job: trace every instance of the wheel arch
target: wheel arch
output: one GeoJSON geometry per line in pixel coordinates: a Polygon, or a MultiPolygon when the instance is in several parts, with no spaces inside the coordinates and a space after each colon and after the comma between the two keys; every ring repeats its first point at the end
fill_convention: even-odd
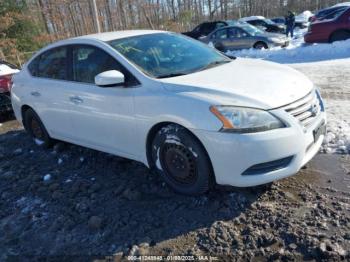
{"type": "Polygon", "coordinates": [[[350,30],[345,28],[340,28],[342,29],[338,29],[332,32],[329,36],[328,42],[331,43],[332,43],[332,37],[337,33],[343,32],[348,33],[350,34],[350,30]]]}
{"type": "Polygon", "coordinates": [[[25,104],[21,106],[21,113],[22,123],[25,128],[26,128],[24,118],[25,112],[29,109],[33,110],[34,112],[33,108],[28,105],[25,104]]]}
{"type": "Polygon", "coordinates": [[[255,42],[253,46],[255,49],[258,44],[263,44],[266,50],[267,48],[268,50],[268,45],[265,41],[261,40],[259,40],[255,42]]]}
{"type": "Polygon", "coordinates": [[[203,148],[205,153],[207,156],[209,160],[209,164],[212,172],[214,181],[216,182],[215,174],[210,156],[207,150],[201,140],[190,130],[184,126],[180,124],[174,122],[168,121],[163,121],[165,122],[160,122],[152,126],[147,135],[146,142],[146,156],[148,165],[150,169],[153,169],[155,166],[153,162],[151,157],[152,143],[158,131],[162,128],[168,125],[173,124],[177,125],[187,130],[200,144],[203,148]]]}

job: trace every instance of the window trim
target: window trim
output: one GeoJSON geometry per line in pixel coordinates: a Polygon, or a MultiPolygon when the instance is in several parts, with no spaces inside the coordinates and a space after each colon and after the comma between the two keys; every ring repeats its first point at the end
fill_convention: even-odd
{"type": "MultiPolygon", "coordinates": [[[[70,44],[62,45],[50,48],[40,53],[30,60],[29,64],[27,66],[27,70],[31,77],[48,80],[55,81],[61,81],[95,86],[101,88],[107,88],[98,86],[94,83],[81,82],[73,80],[73,48],[77,46],[86,46],[96,48],[104,52],[117,62],[120,66],[124,72],[128,73],[131,77],[135,79],[135,83],[128,84],[118,85],[118,87],[129,88],[133,88],[141,86],[141,83],[137,77],[133,74],[121,63],[111,54],[105,50],[97,46],[92,44],[78,43],[74,43],[70,44]],[[62,79],[57,79],[45,77],[37,76],[33,75],[29,68],[32,63],[38,58],[40,63],[40,57],[47,52],[53,51],[58,48],[67,48],[67,55],[66,59],[67,65],[67,71],[68,69],[67,76],[68,80],[62,79]]],[[[36,66],[36,70],[38,70],[38,63],[36,66]]],[[[107,87],[112,89],[114,87],[107,87]]]]}

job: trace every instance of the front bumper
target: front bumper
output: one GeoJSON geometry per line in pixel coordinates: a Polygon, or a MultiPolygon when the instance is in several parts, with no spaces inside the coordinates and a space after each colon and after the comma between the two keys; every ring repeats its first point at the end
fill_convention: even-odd
{"type": "Polygon", "coordinates": [[[192,130],[202,142],[208,153],[211,160],[215,175],[217,184],[236,186],[241,187],[254,186],[267,183],[296,174],[299,170],[317,154],[324,138],[324,132],[318,136],[316,141],[314,141],[314,131],[318,129],[322,124],[326,126],[326,115],[324,111],[320,112],[315,121],[306,129],[302,126],[298,120],[282,109],[277,109],[270,111],[275,115],[287,123],[288,127],[264,132],[247,134],[224,133],[218,132],[198,130],[192,130]],[[247,173],[251,168],[268,163],[286,159],[290,159],[286,166],[281,166],[266,172],[255,174],[247,173]]]}
{"type": "Polygon", "coordinates": [[[288,39],[284,40],[286,41],[276,42],[270,42],[269,45],[270,49],[272,47],[281,47],[285,48],[283,47],[288,47],[290,43],[288,39]]]}

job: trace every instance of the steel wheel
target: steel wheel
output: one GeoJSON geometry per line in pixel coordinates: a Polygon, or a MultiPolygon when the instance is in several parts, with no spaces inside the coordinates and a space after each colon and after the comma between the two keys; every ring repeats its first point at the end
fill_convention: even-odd
{"type": "Polygon", "coordinates": [[[157,131],[151,145],[151,157],[152,161],[151,166],[157,173],[161,175],[167,184],[177,192],[188,195],[199,195],[208,191],[215,182],[215,180],[210,160],[201,142],[190,132],[186,129],[176,124],[170,124],[157,131]]]}
{"type": "Polygon", "coordinates": [[[181,145],[173,144],[165,144],[161,150],[160,157],[160,161],[165,170],[174,181],[180,184],[189,185],[195,182],[197,178],[197,172],[195,160],[193,156],[190,151],[181,145]]]}

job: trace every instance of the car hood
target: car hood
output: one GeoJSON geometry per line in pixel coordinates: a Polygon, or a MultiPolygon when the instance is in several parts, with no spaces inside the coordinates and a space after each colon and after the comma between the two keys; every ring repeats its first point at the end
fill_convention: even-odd
{"type": "Polygon", "coordinates": [[[266,109],[271,109],[283,106],[293,102],[307,95],[313,88],[313,83],[305,76],[301,73],[287,66],[255,59],[241,59],[239,58],[231,62],[220,66],[187,75],[163,79],[160,79],[166,89],[172,92],[177,92],[186,93],[186,95],[196,96],[216,104],[244,106],[266,109]]]}

